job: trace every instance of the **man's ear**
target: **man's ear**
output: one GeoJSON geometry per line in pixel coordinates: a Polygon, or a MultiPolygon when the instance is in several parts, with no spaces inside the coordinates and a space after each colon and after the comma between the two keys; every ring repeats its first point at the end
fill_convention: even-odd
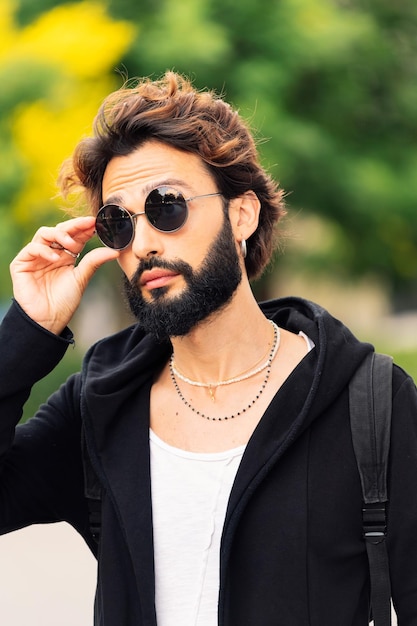
{"type": "Polygon", "coordinates": [[[237,240],[248,239],[255,231],[258,226],[260,209],[260,202],[254,191],[249,190],[232,201],[231,206],[230,218],[235,231],[237,240]]]}

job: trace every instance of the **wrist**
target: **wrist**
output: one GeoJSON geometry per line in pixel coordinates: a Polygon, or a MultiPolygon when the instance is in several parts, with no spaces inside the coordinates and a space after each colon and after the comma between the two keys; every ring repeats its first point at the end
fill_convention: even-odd
{"type": "Polygon", "coordinates": [[[58,321],[54,322],[52,321],[43,323],[32,318],[24,309],[14,297],[12,300],[12,306],[14,306],[22,317],[30,324],[34,326],[39,330],[44,333],[59,340],[61,340],[68,344],[74,344],[75,342],[72,331],[68,327],[68,326],[58,321]]]}

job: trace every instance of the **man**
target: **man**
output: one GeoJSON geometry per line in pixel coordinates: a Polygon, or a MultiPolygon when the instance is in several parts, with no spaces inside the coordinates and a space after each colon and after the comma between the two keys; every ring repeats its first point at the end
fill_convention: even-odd
{"type": "MultiPolygon", "coordinates": [[[[248,281],[262,272],[273,250],[273,227],[284,212],[282,192],[260,166],[253,138],[236,112],[212,93],[195,91],[188,81],[170,72],[160,81],[145,80],[109,96],[98,113],[93,137],[82,140],[61,175],[62,192],[83,191],[93,214],[41,229],[11,264],[15,299],[1,326],[1,485],[0,530],[4,532],[33,523],[67,520],[80,532],[99,560],[95,623],[110,626],[243,626],[364,625],[370,608],[367,560],[361,527],[361,488],[349,429],[348,382],[372,347],[357,341],[347,329],[318,306],[294,297],[257,305],[248,281]],[[68,325],[92,275],[102,264],[116,259],[125,274],[125,295],[139,323],[91,347],[80,374],[72,376],[25,425],[15,428],[32,384],[55,366],[73,340],[68,325]],[[84,473],[96,476],[100,532],[97,546],[90,530],[84,473]],[[76,259],[96,231],[104,245],[76,259]]],[[[396,367],[393,384],[394,412],[390,467],[389,548],[394,602],[403,625],[417,624],[417,495],[412,476],[417,470],[417,397],[413,381],[396,367]]]]}

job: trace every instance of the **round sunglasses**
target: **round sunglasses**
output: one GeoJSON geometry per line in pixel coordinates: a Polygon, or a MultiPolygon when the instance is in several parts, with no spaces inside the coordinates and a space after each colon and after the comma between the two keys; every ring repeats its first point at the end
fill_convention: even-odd
{"type": "Polygon", "coordinates": [[[134,238],[135,226],[134,220],[141,215],[145,215],[152,227],[161,232],[172,233],[180,229],[186,222],[188,215],[188,207],[187,203],[193,200],[206,197],[221,196],[219,192],[206,194],[185,198],[182,193],[169,187],[158,187],[150,192],[145,201],[144,210],[132,215],[127,209],[115,204],[105,204],[97,213],[95,226],[97,235],[104,245],[113,249],[121,250],[127,248],[134,238]]]}

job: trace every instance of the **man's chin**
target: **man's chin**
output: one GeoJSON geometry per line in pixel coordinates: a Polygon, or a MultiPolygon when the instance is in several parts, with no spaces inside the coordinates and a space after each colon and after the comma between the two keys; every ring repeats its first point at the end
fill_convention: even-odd
{"type": "Polygon", "coordinates": [[[169,289],[167,286],[165,286],[161,287],[155,288],[150,291],[150,296],[149,301],[152,302],[156,302],[161,300],[166,296],[167,296],[169,289]]]}

